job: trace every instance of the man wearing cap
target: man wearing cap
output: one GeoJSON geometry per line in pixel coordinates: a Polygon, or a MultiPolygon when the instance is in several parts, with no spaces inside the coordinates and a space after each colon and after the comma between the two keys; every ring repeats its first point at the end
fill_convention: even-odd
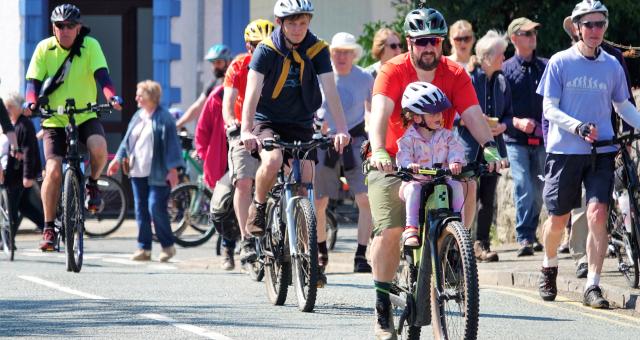
{"type": "Polygon", "coordinates": [[[513,119],[505,121],[507,129],[504,135],[513,178],[513,194],[516,211],[516,238],[521,247],[517,252],[517,256],[529,256],[534,254],[534,250],[541,251],[542,247],[536,237],[536,231],[542,206],[542,193],[543,183],[538,177],[544,173],[544,161],[545,155],[541,124],[542,110],[542,97],[535,92],[548,60],[536,56],[537,34],[537,28],[541,25],[527,18],[521,17],[512,21],[508,27],[508,34],[515,48],[515,55],[503,63],[503,71],[510,84],[512,91],[513,119]]]}
{"type": "Polygon", "coordinates": [[[601,2],[585,0],[577,4],[571,15],[572,23],[580,40],[570,48],[555,54],[549,61],[537,90],[543,97],[543,109],[545,118],[549,121],[546,150],[545,179],[543,198],[550,215],[544,226],[545,255],[543,260],[539,284],[539,292],[544,301],[553,301],[557,294],[557,284],[558,264],[557,249],[571,210],[580,206],[582,185],[584,185],[587,205],[587,220],[589,232],[587,243],[588,274],[582,304],[595,308],[609,308],[609,302],[603,297],[599,282],[608,240],[606,226],[608,207],[612,194],[614,179],[614,159],[617,149],[611,146],[599,147],[595,156],[591,156],[591,142],[613,139],[614,131],[611,121],[611,105],[620,117],[635,128],[640,127],[640,114],[630,102],[627,84],[623,70],[619,62],[600,47],[608,25],[608,10],[601,2]]]}
{"type": "MultiPolygon", "coordinates": [[[[373,80],[372,76],[354,64],[362,54],[362,47],[356,43],[355,37],[349,33],[341,32],[333,36],[330,47],[330,55],[334,72],[334,77],[350,134],[352,138],[351,144],[345,148],[342,155],[337,154],[334,150],[319,151],[314,184],[316,196],[315,203],[318,225],[323,227],[318,228],[319,262],[323,270],[328,261],[326,239],[326,209],[330,198],[338,199],[340,183],[340,166],[341,164],[351,192],[354,196],[359,209],[358,226],[358,245],[354,260],[354,272],[371,272],[371,268],[366,259],[365,254],[372,227],[371,214],[362,171],[362,162],[358,155],[360,146],[367,138],[365,127],[365,114],[369,109],[373,80]]],[[[323,99],[323,105],[317,113],[319,119],[324,120],[330,131],[336,131],[336,127],[327,102],[323,99]]]]}

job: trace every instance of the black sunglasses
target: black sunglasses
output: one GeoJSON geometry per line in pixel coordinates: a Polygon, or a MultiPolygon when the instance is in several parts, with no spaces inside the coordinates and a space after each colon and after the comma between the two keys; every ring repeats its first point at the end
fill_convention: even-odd
{"type": "Polygon", "coordinates": [[[461,42],[468,43],[472,40],[472,36],[464,36],[460,37],[454,37],[453,40],[457,42],[461,42]]]}
{"type": "Polygon", "coordinates": [[[436,46],[442,42],[443,41],[443,37],[421,37],[423,38],[418,38],[412,39],[413,43],[418,46],[423,47],[427,46],[430,44],[434,46],[436,46]]]}
{"type": "Polygon", "coordinates": [[[538,35],[536,30],[531,30],[529,31],[519,31],[515,33],[518,36],[523,36],[530,37],[538,35]]]}
{"type": "Polygon", "coordinates": [[[77,23],[69,23],[59,22],[55,22],[54,24],[58,29],[63,30],[64,28],[71,29],[75,28],[77,25],[77,23]]]}
{"type": "Polygon", "coordinates": [[[592,29],[596,27],[600,29],[604,28],[608,22],[605,20],[601,21],[584,21],[580,23],[589,29],[592,29]]]}
{"type": "Polygon", "coordinates": [[[397,49],[401,48],[401,44],[399,43],[392,43],[387,45],[388,47],[395,50],[396,49],[397,49]]]}

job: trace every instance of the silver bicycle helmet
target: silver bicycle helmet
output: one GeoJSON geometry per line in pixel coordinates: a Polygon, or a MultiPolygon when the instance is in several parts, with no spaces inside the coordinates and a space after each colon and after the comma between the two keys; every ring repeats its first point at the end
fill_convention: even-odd
{"type": "Polygon", "coordinates": [[[288,17],[289,16],[299,14],[313,14],[314,8],[312,3],[308,0],[278,0],[274,7],[274,16],[280,18],[288,17]]]}
{"type": "Polygon", "coordinates": [[[401,104],[403,109],[412,111],[417,114],[435,114],[446,110],[451,107],[451,103],[445,94],[437,87],[427,82],[413,82],[408,85],[403,94],[401,104]]]}
{"type": "Polygon", "coordinates": [[[572,12],[571,17],[572,22],[578,22],[581,17],[587,14],[594,13],[603,13],[608,18],[608,9],[599,1],[587,0],[583,0],[575,6],[572,12]]]}
{"type": "Polygon", "coordinates": [[[409,12],[405,18],[404,25],[405,32],[410,38],[429,35],[446,37],[448,30],[447,24],[442,14],[437,10],[430,8],[421,8],[409,12]]]}
{"type": "Polygon", "coordinates": [[[51,14],[50,20],[52,23],[65,21],[72,22],[79,22],[81,15],[79,8],[74,5],[70,4],[63,4],[54,8],[51,14]]]}

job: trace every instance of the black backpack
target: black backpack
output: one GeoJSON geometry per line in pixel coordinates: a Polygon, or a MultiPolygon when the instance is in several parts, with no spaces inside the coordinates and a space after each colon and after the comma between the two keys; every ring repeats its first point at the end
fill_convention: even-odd
{"type": "Polygon", "coordinates": [[[213,191],[210,207],[210,220],[218,233],[226,239],[233,240],[239,240],[241,235],[238,223],[236,217],[233,205],[234,186],[233,186],[229,172],[227,172],[223,177],[219,179],[213,191]]]}

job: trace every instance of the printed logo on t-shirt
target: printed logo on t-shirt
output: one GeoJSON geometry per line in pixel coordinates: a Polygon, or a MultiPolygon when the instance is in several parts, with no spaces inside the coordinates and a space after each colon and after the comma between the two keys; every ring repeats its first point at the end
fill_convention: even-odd
{"type": "Polygon", "coordinates": [[[567,82],[565,86],[567,88],[589,90],[595,90],[608,91],[608,84],[592,77],[583,76],[579,76],[567,82]]]}
{"type": "Polygon", "coordinates": [[[287,87],[292,88],[299,87],[301,86],[300,81],[299,74],[300,76],[300,68],[295,66],[292,64],[289,69],[288,75],[283,87],[287,87]]]}

